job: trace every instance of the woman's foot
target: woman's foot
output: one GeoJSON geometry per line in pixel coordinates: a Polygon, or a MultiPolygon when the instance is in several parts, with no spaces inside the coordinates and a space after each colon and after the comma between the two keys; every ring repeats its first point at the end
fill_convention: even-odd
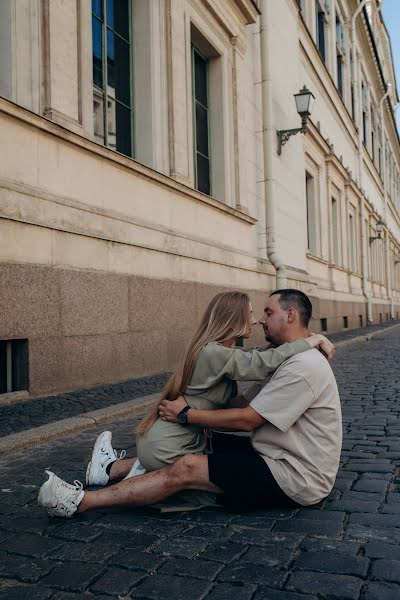
{"type": "Polygon", "coordinates": [[[47,509],[49,516],[54,516],[70,518],[76,513],[77,509],[85,494],[82,483],[75,480],[73,485],[67,483],[50,471],[46,469],[45,473],[50,477],[42,486],[39,492],[38,499],[38,504],[47,509]]]}
{"type": "Polygon", "coordinates": [[[106,468],[112,463],[123,458],[126,454],[125,450],[121,450],[120,457],[112,447],[111,440],[113,434],[109,431],[105,431],[99,435],[95,443],[90,462],[88,464],[86,474],[86,484],[89,485],[103,486],[107,484],[110,478],[106,468]]]}

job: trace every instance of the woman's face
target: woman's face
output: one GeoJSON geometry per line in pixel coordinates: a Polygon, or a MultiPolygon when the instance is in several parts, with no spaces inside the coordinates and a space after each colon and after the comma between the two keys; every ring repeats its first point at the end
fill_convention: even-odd
{"type": "Polygon", "coordinates": [[[246,339],[248,339],[250,336],[252,331],[252,327],[256,324],[257,324],[257,321],[254,319],[252,306],[250,302],[249,304],[249,321],[247,330],[243,336],[242,337],[246,339]]]}

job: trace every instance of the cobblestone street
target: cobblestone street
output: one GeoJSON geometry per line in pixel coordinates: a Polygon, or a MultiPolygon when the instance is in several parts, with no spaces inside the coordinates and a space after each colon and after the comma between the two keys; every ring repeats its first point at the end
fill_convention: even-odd
{"type": "Polygon", "coordinates": [[[105,428],[113,430],[114,447],[127,449],[128,457],[135,455],[132,419],[89,430],[29,449],[0,456],[0,599],[59,600],[94,597],[98,600],[125,598],[193,600],[314,600],[318,599],[381,600],[400,600],[400,330],[396,328],[370,340],[338,350],[333,366],[338,381],[343,407],[344,437],[341,467],[331,496],[316,507],[299,510],[268,511],[239,515],[213,510],[164,515],[151,510],[124,509],[95,511],[68,521],[47,517],[45,511],[36,506],[36,496],[47,466],[68,481],[84,480],[86,466],[95,437],[105,428]]]}

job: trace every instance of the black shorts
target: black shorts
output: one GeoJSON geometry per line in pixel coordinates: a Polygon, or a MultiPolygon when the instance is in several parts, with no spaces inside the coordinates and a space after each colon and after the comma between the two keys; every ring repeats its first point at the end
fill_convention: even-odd
{"type": "Polygon", "coordinates": [[[261,457],[253,448],[249,437],[230,435],[212,432],[212,445],[213,453],[208,455],[209,480],[224,491],[218,499],[227,509],[233,512],[241,512],[269,508],[297,508],[301,506],[286,495],[277,483],[265,461],[261,457]]]}

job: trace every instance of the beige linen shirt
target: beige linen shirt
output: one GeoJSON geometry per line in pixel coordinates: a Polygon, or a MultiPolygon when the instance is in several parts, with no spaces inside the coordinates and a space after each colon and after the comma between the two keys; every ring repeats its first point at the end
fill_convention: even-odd
{"type": "Polygon", "coordinates": [[[291,357],[279,367],[259,394],[251,401],[250,406],[268,421],[253,432],[252,443],[254,448],[266,462],[279,486],[289,497],[302,505],[309,505],[317,503],[329,494],[333,486],[339,465],[342,437],[341,405],[335,378],[327,360],[318,350],[314,349],[291,357]]]}

